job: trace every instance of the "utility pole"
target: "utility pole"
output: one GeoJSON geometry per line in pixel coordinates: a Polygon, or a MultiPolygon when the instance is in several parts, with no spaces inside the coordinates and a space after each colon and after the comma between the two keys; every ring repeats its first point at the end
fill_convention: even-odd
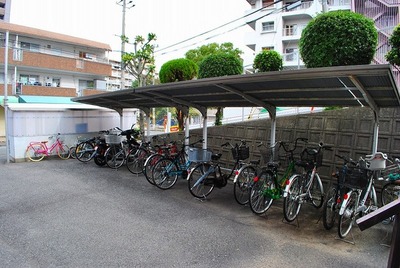
{"type": "MultiPolygon", "coordinates": [[[[125,17],[127,5],[126,0],[122,0],[117,4],[121,5],[122,2],[122,24],[121,43],[121,61],[120,65],[121,69],[121,90],[125,88],[125,65],[123,61],[123,56],[125,53],[125,17]]],[[[128,5],[132,3],[132,0],[128,2],[128,5]]],[[[132,7],[127,7],[130,8],[136,6],[134,5],[130,6],[132,7]]]]}

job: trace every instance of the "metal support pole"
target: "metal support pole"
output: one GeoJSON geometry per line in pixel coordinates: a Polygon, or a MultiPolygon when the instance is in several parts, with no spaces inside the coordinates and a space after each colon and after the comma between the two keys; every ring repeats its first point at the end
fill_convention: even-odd
{"type": "Polygon", "coordinates": [[[121,0],[123,1],[122,6],[122,24],[121,43],[121,64],[120,62],[121,70],[121,90],[125,88],[125,65],[123,61],[123,56],[125,53],[125,22],[126,4],[126,0],[121,0]]]}
{"type": "Polygon", "coordinates": [[[203,116],[203,138],[204,140],[203,145],[203,149],[207,149],[207,115],[203,116]]]}
{"type": "Polygon", "coordinates": [[[6,163],[10,163],[10,146],[8,130],[9,130],[8,123],[8,60],[9,40],[9,31],[6,32],[5,45],[4,66],[4,100],[5,120],[5,133],[6,153],[6,163]]]}

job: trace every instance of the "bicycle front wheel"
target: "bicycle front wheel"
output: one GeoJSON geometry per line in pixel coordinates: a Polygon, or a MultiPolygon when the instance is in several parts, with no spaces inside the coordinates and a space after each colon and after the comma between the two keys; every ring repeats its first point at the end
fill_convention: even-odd
{"type": "Polygon", "coordinates": [[[169,189],[176,183],[178,176],[178,168],[176,164],[175,164],[173,160],[166,158],[161,158],[155,165],[153,169],[153,180],[155,185],[159,188],[164,190],[169,189]]]}
{"type": "MultiPolygon", "coordinates": [[[[321,208],[323,204],[324,198],[324,194],[323,185],[318,173],[315,173],[310,189],[310,196],[312,205],[316,208],[321,208]]],[[[310,175],[311,177],[311,172],[310,175]]]]}
{"type": "Polygon", "coordinates": [[[260,173],[257,177],[256,181],[254,181],[250,191],[249,201],[251,210],[256,214],[262,214],[266,212],[270,207],[273,201],[272,195],[276,188],[272,171],[266,170],[260,173]]]}
{"type": "Polygon", "coordinates": [[[125,153],[122,147],[117,145],[113,145],[109,147],[105,153],[105,159],[107,166],[113,169],[116,169],[122,166],[125,160],[125,153]]]}
{"type": "Polygon", "coordinates": [[[148,182],[153,185],[155,184],[153,178],[153,169],[155,165],[162,157],[161,155],[157,154],[153,154],[147,158],[144,165],[143,172],[148,182]]]}
{"type": "Polygon", "coordinates": [[[45,154],[43,152],[46,150],[43,144],[39,143],[35,143],[37,144],[30,144],[27,148],[25,154],[27,158],[31,161],[36,162],[41,161],[45,156],[45,154]]]}
{"type": "Polygon", "coordinates": [[[394,183],[395,182],[391,182],[386,184],[382,187],[381,196],[381,202],[382,206],[386,205],[398,199],[400,195],[400,184],[394,183]]]}
{"type": "Polygon", "coordinates": [[[131,150],[127,157],[126,162],[127,167],[130,172],[137,175],[142,173],[143,171],[144,163],[148,155],[147,151],[141,148],[136,150],[131,150]]]}
{"type": "Polygon", "coordinates": [[[75,153],[77,159],[81,162],[87,162],[91,160],[94,157],[95,153],[95,149],[92,143],[88,142],[81,142],[76,146],[75,153]]]}
{"type": "Polygon", "coordinates": [[[283,206],[284,217],[286,221],[291,222],[295,220],[299,212],[301,207],[301,203],[299,201],[299,197],[302,193],[301,180],[302,179],[300,175],[295,175],[292,179],[290,183],[287,195],[284,199],[283,206]]]}
{"type": "Polygon", "coordinates": [[[75,150],[76,152],[76,146],[73,146],[69,148],[70,152],[70,157],[74,159],[76,159],[76,155],[75,150]]]}
{"type": "Polygon", "coordinates": [[[193,196],[197,198],[204,199],[212,192],[215,186],[215,172],[211,172],[211,165],[207,163],[200,163],[192,169],[188,178],[188,187],[190,192],[193,196]]]}
{"type": "Polygon", "coordinates": [[[64,144],[62,144],[57,147],[57,154],[59,157],[60,158],[64,160],[69,159],[70,155],[70,150],[68,146],[64,144]]]}
{"type": "Polygon", "coordinates": [[[339,216],[338,230],[338,234],[340,238],[345,238],[351,230],[352,227],[355,221],[357,205],[358,201],[358,194],[356,191],[352,191],[350,195],[349,199],[347,203],[343,214],[339,216]]]}
{"type": "Polygon", "coordinates": [[[330,230],[334,225],[336,219],[337,207],[337,190],[336,186],[332,186],[327,193],[325,202],[323,205],[323,215],[322,217],[323,221],[323,225],[326,230],[330,230]]]}
{"type": "Polygon", "coordinates": [[[244,205],[248,203],[249,201],[249,192],[250,186],[256,174],[256,169],[252,166],[247,166],[245,167],[239,171],[236,182],[234,184],[234,195],[235,199],[240,205],[244,205]]]}

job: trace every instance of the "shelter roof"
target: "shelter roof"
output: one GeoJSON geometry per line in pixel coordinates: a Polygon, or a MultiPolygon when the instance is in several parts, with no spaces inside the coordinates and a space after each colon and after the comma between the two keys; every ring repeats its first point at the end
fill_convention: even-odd
{"type": "Polygon", "coordinates": [[[312,107],[341,106],[347,107],[356,106],[368,106],[376,111],[384,107],[396,107],[400,105],[400,93],[395,82],[390,65],[357,65],[293,70],[240,75],[184,81],[123,90],[95,95],[72,98],[73,101],[109,108],[120,112],[126,108],[137,108],[146,110],[155,107],[175,107],[184,106],[202,109],[209,107],[266,107],[269,111],[277,107],[312,107]]]}

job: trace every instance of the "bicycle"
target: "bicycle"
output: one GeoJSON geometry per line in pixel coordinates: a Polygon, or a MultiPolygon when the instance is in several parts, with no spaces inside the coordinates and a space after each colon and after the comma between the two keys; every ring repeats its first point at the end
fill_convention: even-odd
{"type": "MultiPolygon", "coordinates": [[[[175,154],[170,154],[166,156],[161,157],[153,167],[153,172],[152,176],[154,184],[159,188],[164,190],[169,189],[174,186],[179,175],[183,178],[187,178],[188,172],[187,172],[190,168],[192,163],[191,159],[187,157],[186,150],[187,145],[183,144],[180,151],[175,154]]],[[[189,155],[191,150],[198,149],[192,147],[197,144],[202,143],[205,139],[201,139],[197,141],[188,145],[189,147],[189,155]]]]}
{"type": "Polygon", "coordinates": [[[317,171],[318,167],[322,165],[323,153],[324,150],[332,150],[330,146],[326,146],[322,142],[318,144],[318,149],[309,147],[304,149],[300,156],[302,160],[296,161],[295,165],[303,168],[303,172],[299,174],[295,174],[287,181],[285,189],[283,193],[284,200],[283,201],[283,209],[284,217],[287,222],[291,222],[296,219],[300,211],[302,204],[309,202],[316,208],[321,208],[324,200],[324,191],[322,182],[317,171]]]}
{"type": "Polygon", "coordinates": [[[249,202],[251,211],[256,214],[263,214],[269,209],[275,199],[280,199],[283,195],[284,189],[289,178],[296,172],[295,165],[294,153],[298,148],[299,141],[306,143],[309,140],[305,138],[297,138],[293,143],[283,142],[284,141],[277,142],[274,146],[268,147],[262,144],[259,144],[261,155],[264,159],[265,165],[259,174],[253,178],[253,183],[250,189],[249,202]],[[287,165],[281,176],[279,175],[278,170],[280,166],[279,160],[281,160],[279,154],[281,148],[282,148],[288,161],[287,165]],[[293,144],[292,148],[289,144],[293,144]]]}
{"type": "Polygon", "coordinates": [[[384,175],[378,178],[378,180],[385,180],[386,182],[383,186],[381,192],[381,202],[382,206],[386,205],[392,202],[400,197],[400,159],[398,158],[393,159],[395,160],[389,160],[392,164],[385,169],[383,174],[380,175],[384,175]]]}
{"type": "Polygon", "coordinates": [[[133,174],[138,175],[142,173],[143,171],[144,162],[149,155],[152,150],[150,147],[151,146],[151,142],[147,142],[141,141],[143,142],[140,142],[138,147],[130,150],[126,158],[126,164],[129,171],[133,174]]]}
{"type": "Polygon", "coordinates": [[[233,175],[234,171],[238,169],[243,161],[249,157],[249,148],[243,140],[241,143],[234,146],[228,142],[221,145],[221,147],[230,146],[233,157],[235,161],[234,166],[226,173],[222,172],[222,168],[219,161],[223,153],[212,154],[212,152],[208,150],[198,150],[192,154],[192,160],[199,163],[195,167],[191,169],[187,179],[188,181],[188,187],[191,194],[195,197],[201,199],[205,199],[212,192],[215,187],[222,188],[226,186],[229,178],[233,175]]]}
{"type": "Polygon", "coordinates": [[[339,212],[340,207],[343,199],[344,193],[347,192],[347,188],[344,185],[345,177],[346,173],[349,168],[355,168],[357,164],[355,161],[342,155],[335,154],[335,156],[343,160],[344,161],[342,167],[332,174],[332,177],[336,179],[336,183],[331,183],[328,189],[325,199],[326,200],[323,205],[323,209],[322,214],[323,225],[326,230],[330,230],[334,225],[339,212]]]}
{"type": "Polygon", "coordinates": [[[365,159],[360,158],[357,168],[353,169],[348,169],[346,172],[344,182],[345,186],[349,188],[348,192],[344,194],[343,200],[340,207],[339,214],[338,233],[339,237],[343,239],[349,234],[356,219],[356,217],[365,215],[377,209],[378,206],[376,193],[374,185],[374,179],[377,175],[377,172],[385,169],[387,156],[382,153],[378,152],[373,155],[367,155],[365,159]]]}
{"type": "MultiPolygon", "coordinates": [[[[27,158],[31,161],[36,162],[43,160],[44,156],[50,156],[55,150],[59,158],[60,158],[64,160],[69,158],[70,156],[70,150],[68,146],[64,144],[62,140],[60,138],[60,133],[56,134],[56,139],[54,143],[49,147],[47,145],[49,141],[34,142],[30,142],[28,146],[27,147],[25,154],[27,158]]],[[[54,139],[52,135],[49,139],[49,140],[54,139]]]]}

